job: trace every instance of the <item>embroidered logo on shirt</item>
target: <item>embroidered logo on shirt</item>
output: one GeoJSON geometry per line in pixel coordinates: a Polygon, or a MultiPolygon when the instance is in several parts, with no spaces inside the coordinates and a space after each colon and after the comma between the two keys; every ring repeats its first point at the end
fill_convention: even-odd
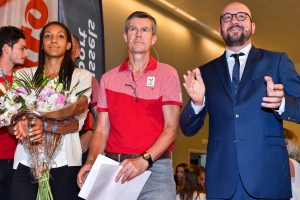
{"type": "Polygon", "coordinates": [[[155,82],[155,77],[148,77],[147,80],[147,86],[154,86],[155,82]]]}

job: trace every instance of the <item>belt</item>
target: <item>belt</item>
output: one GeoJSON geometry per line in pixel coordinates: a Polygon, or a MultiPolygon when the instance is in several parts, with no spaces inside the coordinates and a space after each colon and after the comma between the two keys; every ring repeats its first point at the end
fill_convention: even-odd
{"type": "MultiPolygon", "coordinates": [[[[123,160],[128,159],[136,158],[142,155],[136,154],[119,154],[111,153],[107,152],[105,155],[105,156],[114,160],[118,162],[122,162],[123,160]]],[[[171,159],[171,153],[172,152],[168,151],[164,153],[156,160],[163,159],[171,159]]]]}

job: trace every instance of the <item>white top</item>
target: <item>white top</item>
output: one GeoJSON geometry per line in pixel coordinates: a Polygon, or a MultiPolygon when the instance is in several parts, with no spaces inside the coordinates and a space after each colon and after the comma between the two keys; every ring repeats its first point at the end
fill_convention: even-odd
{"type": "MultiPolygon", "coordinates": [[[[72,133],[64,134],[62,138],[63,145],[60,151],[59,151],[54,159],[56,165],[51,168],[55,168],[67,165],[70,166],[82,166],[82,150],[79,135],[79,131],[82,127],[84,123],[85,118],[79,120],[79,126],[77,131],[72,133]]],[[[92,76],[90,72],[86,70],[82,69],[75,68],[74,72],[73,72],[71,84],[71,89],[80,79],[80,82],[75,91],[81,91],[89,87],[91,87],[92,83],[92,76]]],[[[12,168],[17,169],[19,162],[26,166],[30,166],[27,161],[28,156],[23,147],[22,143],[19,142],[14,156],[14,164],[12,168]]],[[[34,67],[32,68],[26,68],[20,69],[26,71],[29,75],[31,70],[33,75],[38,67],[34,67]]],[[[91,89],[84,93],[88,98],[88,104],[90,101],[91,89]]],[[[18,76],[18,70],[15,75],[18,76]]]]}
{"type": "Polygon", "coordinates": [[[295,173],[295,177],[293,178],[292,178],[291,182],[292,188],[293,198],[290,199],[295,200],[300,200],[300,164],[296,161],[292,159],[290,159],[292,162],[294,166],[295,173]]]}
{"type": "MultiPolygon", "coordinates": [[[[193,196],[193,200],[206,200],[206,194],[204,193],[200,193],[198,197],[196,199],[197,193],[198,192],[194,192],[193,196]]],[[[183,199],[180,199],[180,195],[178,193],[176,196],[176,200],[181,200],[183,199]]]]}

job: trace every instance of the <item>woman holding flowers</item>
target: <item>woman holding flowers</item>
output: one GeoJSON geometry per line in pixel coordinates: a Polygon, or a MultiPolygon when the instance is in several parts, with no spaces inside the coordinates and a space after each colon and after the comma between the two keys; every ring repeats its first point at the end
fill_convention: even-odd
{"type": "MultiPolygon", "coordinates": [[[[78,199],[79,189],[76,182],[77,174],[82,164],[81,161],[82,153],[78,131],[81,129],[86,115],[86,108],[79,110],[76,114],[66,119],[59,119],[35,117],[34,118],[24,117],[14,126],[14,135],[20,140],[15,154],[14,167],[15,171],[13,180],[11,200],[23,200],[44,199],[67,200],[78,199]],[[40,177],[37,183],[33,184],[32,175],[33,171],[30,163],[31,151],[27,150],[23,141],[27,139],[32,147],[48,143],[43,140],[45,133],[50,133],[55,136],[59,135],[60,138],[56,144],[57,150],[52,157],[53,158],[51,166],[45,165],[45,171],[50,171],[50,179],[46,182],[46,186],[40,186],[44,176],[40,177]],[[49,189],[49,183],[51,190],[50,195],[41,192],[49,189]]],[[[39,56],[38,67],[22,69],[17,71],[17,77],[22,77],[22,70],[30,74],[34,75],[34,80],[47,76],[52,84],[56,85],[56,90],[61,90],[74,92],[85,91],[84,95],[88,97],[88,103],[90,99],[91,90],[84,90],[91,87],[91,74],[86,70],[76,68],[70,56],[72,48],[71,35],[67,27],[59,22],[51,22],[43,27],[40,35],[39,56]]],[[[51,106],[55,106],[64,100],[65,96],[58,94],[54,102],[48,99],[46,103],[39,99],[37,101],[37,105],[42,105],[51,111],[51,106]]],[[[26,103],[30,102],[30,94],[24,97],[26,103]]],[[[47,91],[42,91],[40,94],[47,91]]]]}

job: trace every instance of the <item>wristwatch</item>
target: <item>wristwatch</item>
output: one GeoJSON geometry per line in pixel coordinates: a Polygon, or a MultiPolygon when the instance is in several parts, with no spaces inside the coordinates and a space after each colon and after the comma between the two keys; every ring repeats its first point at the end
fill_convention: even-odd
{"type": "Polygon", "coordinates": [[[148,167],[149,170],[150,166],[151,168],[153,163],[151,155],[147,152],[145,152],[141,155],[144,160],[148,161],[149,166],[148,167]]]}

